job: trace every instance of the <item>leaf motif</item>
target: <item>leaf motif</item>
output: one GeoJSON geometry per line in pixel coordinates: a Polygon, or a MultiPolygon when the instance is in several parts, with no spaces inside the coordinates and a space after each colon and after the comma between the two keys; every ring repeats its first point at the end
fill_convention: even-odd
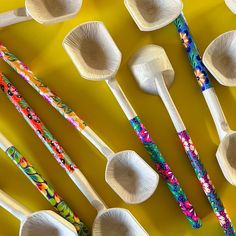
{"type": "Polygon", "coordinates": [[[63,211],[65,207],[65,203],[63,201],[57,206],[59,207],[57,207],[60,212],[62,212],[63,211]]]}
{"type": "Polygon", "coordinates": [[[49,187],[47,190],[48,194],[52,197],[54,197],[55,193],[55,191],[51,188],[49,187]]]}
{"type": "Polygon", "coordinates": [[[49,201],[52,206],[55,206],[57,203],[55,199],[54,198],[50,198],[49,201]]]}
{"type": "Polygon", "coordinates": [[[38,174],[33,174],[35,175],[31,175],[30,178],[35,182],[40,183],[44,183],[44,181],[40,175],[38,174]]]}
{"type": "Polygon", "coordinates": [[[28,104],[23,100],[21,100],[17,103],[21,106],[20,107],[24,109],[28,107],[28,104]]]}
{"type": "Polygon", "coordinates": [[[9,61],[13,62],[18,60],[14,55],[9,52],[5,52],[5,54],[8,58],[9,61]]]}
{"type": "Polygon", "coordinates": [[[22,156],[15,147],[10,147],[12,148],[8,149],[7,154],[10,155],[13,160],[17,163],[19,163],[22,156]]]}
{"type": "Polygon", "coordinates": [[[25,172],[30,175],[38,173],[36,171],[33,167],[28,167],[24,169],[25,172]]]}
{"type": "Polygon", "coordinates": [[[43,129],[43,134],[48,140],[52,140],[53,138],[52,134],[47,130],[45,129],[43,129]]]}

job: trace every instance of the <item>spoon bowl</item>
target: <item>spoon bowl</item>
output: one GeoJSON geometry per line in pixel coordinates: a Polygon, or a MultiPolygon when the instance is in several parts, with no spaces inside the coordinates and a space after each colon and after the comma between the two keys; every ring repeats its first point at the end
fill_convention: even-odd
{"type": "MultiPolygon", "coordinates": [[[[64,40],[63,45],[82,77],[89,80],[102,81],[100,80],[114,81],[114,78],[119,68],[121,61],[121,53],[103,23],[99,22],[90,22],[78,26],[69,33],[64,40]]],[[[133,204],[141,203],[149,198],[154,192],[158,184],[158,180],[159,178],[156,172],[149,166],[133,151],[125,151],[112,155],[111,159],[108,159],[105,177],[107,182],[111,187],[126,203],[133,204]]]]}
{"type": "Polygon", "coordinates": [[[183,4],[181,0],[145,0],[147,1],[141,0],[125,0],[124,2],[127,8],[135,22],[141,31],[150,31],[159,29],[169,24],[173,21],[180,15],[183,8],[183,4]]]}
{"type": "Polygon", "coordinates": [[[82,24],[72,30],[65,38],[63,42],[63,46],[71,58],[74,64],[80,73],[82,77],[88,80],[93,80],[97,81],[104,80],[109,80],[115,76],[120,66],[122,57],[120,52],[110,35],[108,31],[102,22],[89,22],[82,24]]]}
{"type": "Polygon", "coordinates": [[[99,213],[94,222],[93,227],[93,236],[99,236],[103,235],[103,236],[107,235],[112,236],[147,236],[148,234],[141,226],[132,215],[129,211],[124,209],[118,208],[112,208],[106,210],[99,213]]]}
{"type": "Polygon", "coordinates": [[[236,86],[236,57],[235,53],[236,47],[236,32],[235,30],[233,31],[227,32],[221,35],[214,40],[207,48],[203,56],[203,61],[206,67],[217,80],[219,83],[225,86],[236,86]]]}
{"type": "Polygon", "coordinates": [[[234,132],[232,131],[222,139],[217,151],[216,156],[223,173],[225,177],[232,185],[236,186],[236,154],[235,150],[236,144],[236,132],[234,132]]]}
{"type": "Polygon", "coordinates": [[[25,7],[11,10],[7,12],[0,13],[0,27],[5,27],[22,22],[27,21],[34,19],[36,21],[41,24],[51,24],[58,23],[63,21],[68,20],[76,16],[80,9],[82,5],[82,0],[25,0],[25,7]]]}
{"type": "Polygon", "coordinates": [[[67,20],[72,18],[76,16],[80,9],[82,4],[82,0],[26,0],[25,3],[26,8],[28,12],[32,17],[35,20],[41,24],[52,24],[67,20]]]}
{"type": "Polygon", "coordinates": [[[147,45],[136,52],[129,62],[129,66],[140,88],[144,91],[153,95],[158,95],[158,90],[156,86],[155,80],[159,78],[159,80],[163,80],[169,89],[174,81],[175,72],[173,68],[165,51],[162,47],[155,45],[147,45]],[[153,76],[155,73],[155,77],[153,76]]]}
{"type": "Polygon", "coordinates": [[[235,14],[236,14],[236,0],[225,0],[225,3],[230,10],[235,14]]]}
{"type": "Polygon", "coordinates": [[[41,211],[32,214],[28,217],[26,219],[21,225],[20,234],[20,236],[43,236],[41,235],[48,236],[74,236],[78,235],[74,227],[65,220],[60,217],[55,213],[51,211],[41,211]]]}
{"type": "Polygon", "coordinates": [[[106,169],[105,177],[106,181],[113,189],[126,203],[133,204],[137,204],[145,201],[152,196],[156,189],[159,181],[159,177],[155,171],[134,151],[123,151],[113,155],[108,162],[106,169]]]}

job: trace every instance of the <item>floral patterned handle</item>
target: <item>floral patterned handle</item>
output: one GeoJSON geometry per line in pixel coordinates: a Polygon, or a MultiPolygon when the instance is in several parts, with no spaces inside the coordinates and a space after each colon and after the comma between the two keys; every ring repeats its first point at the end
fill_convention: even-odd
{"type": "Polygon", "coordinates": [[[81,131],[85,129],[86,125],[84,121],[78,117],[78,115],[59,98],[56,94],[51,91],[43,81],[35,77],[32,71],[30,71],[28,67],[11,53],[10,53],[6,47],[0,44],[0,58],[1,58],[11,66],[19,75],[37,91],[45,100],[49,103],[66,119],[78,130],[81,131]]]}
{"type": "Polygon", "coordinates": [[[25,157],[23,157],[19,151],[13,146],[6,150],[6,153],[12,160],[17,166],[33,184],[49,202],[57,211],[59,214],[67,220],[74,225],[77,231],[79,236],[85,236],[90,235],[88,230],[84,223],[80,221],[80,220],[77,216],[69,207],[59,195],[55,191],[52,187],[36,170],[28,161],[25,157]]]}
{"type": "MultiPolygon", "coordinates": [[[[185,130],[183,133],[179,133],[179,135],[187,153],[191,159],[196,160],[192,163],[196,166],[197,173],[201,183],[208,198],[221,225],[224,230],[225,234],[231,236],[236,235],[235,230],[227,213],[222,203],[216,194],[215,189],[210,180],[204,168],[200,162],[199,157],[195,149],[189,136],[185,130]]],[[[186,21],[182,13],[174,22],[176,26],[181,40],[183,44],[186,49],[189,60],[191,65],[193,69],[197,80],[201,88],[202,92],[212,88],[212,85],[209,79],[208,73],[206,68],[202,61],[201,57],[198,50],[186,21]]]]}
{"type": "Polygon", "coordinates": [[[166,162],[164,158],[153,141],[148,132],[140,120],[139,117],[135,117],[134,119],[130,120],[130,122],[137,135],[141,141],[144,145],[145,148],[150,155],[160,176],[164,179],[168,186],[175,199],[181,208],[183,213],[184,213],[191,224],[193,228],[200,228],[201,226],[201,222],[198,216],[194,210],[193,207],[187,198],[179,183],[177,179],[174,175],[168,164],[166,162]]]}
{"type": "Polygon", "coordinates": [[[176,26],[181,40],[183,44],[186,49],[189,60],[194,71],[195,76],[203,92],[204,91],[213,87],[209,79],[208,73],[206,68],[202,61],[201,57],[198,50],[186,21],[184,16],[182,13],[174,22],[176,26]]]}
{"type": "Polygon", "coordinates": [[[178,134],[180,139],[189,158],[198,178],[207,197],[216,215],[218,220],[226,235],[229,236],[235,235],[235,231],[230,219],[225,208],[224,208],[223,204],[217,195],[214,185],[213,185],[207,172],[200,160],[199,156],[195,147],[187,131],[185,131],[187,130],[183,131],[178,134]]]}
{"type": "Polygon", "coordinates": [[[14,105],[18,111],[19,111],[30,126],[35,132],[37,136],[38,136],[48,149],[50,152],[61,166],[68,174],[73,173],[76,168],[77,168],[70,158],[65,152],[58,142],[52,135],[45,126],[40,119],[30,107],[19,93],[17,90],[10,82],[4,74],[0,72],[0,86],[1,88],[5,93],[9,99],[14,105]]]}

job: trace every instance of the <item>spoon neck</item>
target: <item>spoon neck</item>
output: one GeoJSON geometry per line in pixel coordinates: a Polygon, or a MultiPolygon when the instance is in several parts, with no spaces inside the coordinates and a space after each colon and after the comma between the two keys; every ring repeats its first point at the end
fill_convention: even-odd
{"type": "Polygon", "coordinates": [[[21,221],[21,222],[25,220],[31,213],[29,210],[22,205],[20,204],[8,195],[1,190],[0,191],[0,206],[2,207],[17,218],[17,219],[21,221]]]}
{"type": "Polygon", "coordinates": [[[171,97],[166,85],[163,77],[162,74],[161,74],[159,78],[155,78],[155,83],[158,93],[162,100],[168,112],[173,124],[174,124],[175,128],[178,133],[183,131],[187,129],[186,128],[180,115],[171,97]]]}
{"type": "Polygon", "coordinates": [[[26,9],[27,8],[20,8],[6,12],[0,14],[0,27],[4,27],[18,23],[26,21],[33,19],[32,18],[28,13],[26,9]]]}
{"type": "Polygon", "coordinates": [[[88,140],[106,157],[107,161],[109,161],[114,154],[114,153],[100,138],[90,127],[86,126],[86,128],[82,131],[81,132],[84,136],[88,140]]]}
{"type": "Polygon", "coordinates": [[[131,104],[126,96],[123,91],[119,84],[115,78],[111,78],[113,79],[106,80],[106,82],[112,92],[119,104],[122,109],[129,120],[130,120],[136,117],[137,115],[131,104]]]}
{"type": "Polygon", "coordinates": [[[106,205],[105,204],[101,199],[93,188],[85,177],[79,169],[76,169],[72,174],[71,172],[70,177],[75,184],[80,190],[90,203],[98,212],[102,210],[100,209],[106,209],[106,205]]]}
{"type": "Polygon", "coordinates": [[[0,149],[1,149],[5,152],[11,147],[13,146],[7,138],[0,132],[0,149]]]}
{"type": "Polygon", "coordinates": [[[208,107],[210,111],[216,127],[220,140],[223,140],[225,136],[231,132],[231,130],[229,126],[223,111],[218,98],[215,92],[214,88],[212,88],[205,90],[203,93],[205,99],[207,103],[208,107]]]}

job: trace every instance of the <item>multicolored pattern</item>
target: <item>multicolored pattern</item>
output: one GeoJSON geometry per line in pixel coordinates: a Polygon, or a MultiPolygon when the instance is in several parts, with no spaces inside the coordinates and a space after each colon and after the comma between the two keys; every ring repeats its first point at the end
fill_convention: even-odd
{"type": "Polygon", "coordinates": [[[75,226],[79,236],[85,236],[90,235],[89,231],[83,222],[81,222],[79,218],[77,216],[69,207],[64,201],[55,191],[48,183],[35,169],[28,161],[25,157],[24,158],[16,148],[12,146],[6,152],[6,153],[13,161],[17,166],[25,175],[50,203],[57,211],[59,214],[75,226]]]}
{"type": "Polygon", "coordinates": [[[73,173],[74,171],[77,167],[76,166],[65,152],[58,142],[44,125],[40,119],[30,107],[19,93],[15,87],[9,81],[4,74],[0,73],[0,86],[1,88],[5,93],[9,99],[14,105],[16,108],[22,115],[27,122],[35,132],[45,145],[60,165],[65,169],[67,173],[73,173]]]}
{"type": "Polygon", "coordinates": [[[183,131],[178,134],[180,139],[189,158],[198,178],[207,197],[220,223],[222,228],[223,228],[226,235],[235,235],[235,231],[232,224],[230,219],[223,205],[223,204],[217,195],[214,185],[213,185],[207,172],[200,160],[199,156],[195,147],[187,131],[183,131]]]}
{"type": "Polygon", "coordinates": [[[66,119],[78,130],[81,131],[86,127],[86,125],[84,121],[78,117],[78,115],[59,98],[56,94],[51,91],[43,81],[35,77],[32,71],[30,71],[28,67],[22,62],[16,58],[13,54],[8,51],[6,47],[0,44],[0,57],[10,65],[19,75],[37,91],[45,100],[49,103],[66,119]]]}
{"type": "Polygon", "coordinates": [[[177,179],[174,175],[172,171],[166,162],[164,158],[153,141],[148,132],[140,120],[139,117],[135,117],[134,119],[130,120],[130,122],[136,133],[139,138],[144,145],[145,148],[150,155],[160,176],[164,179],[168,186],[175,199],[191,224],[193,228],[200,228],[201,226],[201,222],[199,218],[193,208],[193,207],[187,198],[179,183],[177,179]]]}
{"type": "Polygon", "coordinates": [[[183,44],[186,49],[189,59],[194,71],[195,76],[203,92],[204,91],[212,87],[206,68],[202,61],[201,57],[199,53],[195,43],[192,37],[188,26],[183,15],[180,15],[174,22],[178,30],[179,35],[181,40],[183,44]]]}
{"type": "MultiPolygon", "coordinates": [[[[210,180],[201,162],[200,162],[198,154],[189,136],[185,130],[184,132],[179,134],[180,138],[196,172],[198,177],[216,215],[224,231],[227,236],[231,236],[236,235],[235,230],[227,213],[222,203],[218,197],[216,193],[215,189],[210,180]]],[[[189,28],[183,14],[181,14],[174,22],[177,28],[180,37],[186,50],[191,64],[194,70],[195,75],[202,90],[203,91],[212,88],[211,83],[209,79],[207,70],[203,63],[200,55],[189,28]]]]}

